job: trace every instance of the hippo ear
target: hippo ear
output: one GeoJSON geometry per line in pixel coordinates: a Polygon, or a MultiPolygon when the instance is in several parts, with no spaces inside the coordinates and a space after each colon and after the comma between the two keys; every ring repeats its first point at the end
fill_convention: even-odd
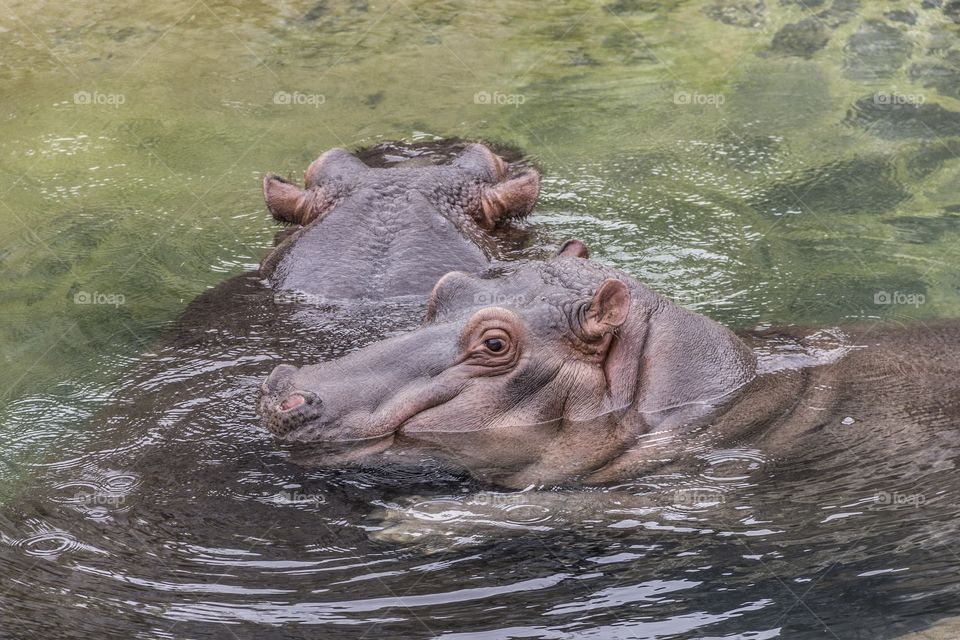
{"type": "Polygon", "coordinates": [[[631,405],[636,394],[640,356],[648,333],[649,311],[639,309],[637,317],[630,317],[631,297],[628,288],[621,280],[607,278],[596,291],[582,321],[583,332],[597,339],[609,336],[602,364],[612,410],[619,410],[631,405]]]}
{"type": "Polygon", "coordinates": [[[631,299],[629,291],[624,283],[618,279],[608,278],[602,282],[596,290],[590,303],[581,321],[581,327],[584,339],[593,340],[598,339],[614,331],[626,321],[630,308],[631,299]]]}
{"type": "Polygon", "coordinates": [[[448,310],[449,304],[456,295],[472,286],[472,280],[467,273],[460,271],[452,271],[441,277],[433,288],[428,299],[427,310],[423,322],[424,326],[433,322],[448,310]]]}
{"type": "Polygon", "coordinates": [[[506,177],[508,170],[508,165],[502,158],[483,144],[473,143],[466,147],[452,163],[455,166],[466,170],[475,175],[483,175],[492,172],[493,182],[499,182],[506,177]]]}
{"type": "Polygon", "coordinates": [[[276,220],[287,223],[305,225],[313,221],[327,210],[332,203],[331,199],[326,197],[321,189],[317,188],[306,191],[275,174],[267,174],[263,181],[263,193],[268,209],[276,220]]]}
{"type": "Polygon", "coordinates": [[[305,184],[308,189],[320,186],[323,181],[336,180],[343,181],[351,179],[358,173],[369,170],[368,166],[358,158],[343,148],[333,148],[324,153],[311,163],[305,172],[305,184]]]}
{"type": "Polygon", "coordinates": [[[570,257],[576,257],[585,259],[589,258],[589,249],[583,242],[578,239],[570,239],[565,241],[555,255],[555,257],[567,256],[570,257]]]}
{"type": "Polygon", "coordinates": [[[513,217],[522,217],[527,215],[533,210],[539,195],[539,173],[532,169],[528,169],[514,177],[494,185],[484,187],[481,196],[481,210],[478,222],[487,229],[493,229],[500,221],[513,217]]]}

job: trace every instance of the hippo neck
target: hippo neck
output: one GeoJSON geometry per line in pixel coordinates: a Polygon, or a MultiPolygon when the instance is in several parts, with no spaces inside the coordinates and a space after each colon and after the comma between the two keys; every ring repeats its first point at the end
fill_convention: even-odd
{"type": "Polygon", "coordinates": [[[644,346],[639,363],[637,393],[634,404],[647,430],[653,432],[693,425],[714,414],[737,397],[739,392],[756,377],[756,360],[750,348],[727,328],[708,318],[691,312],[669,301],[664,301],[650,317],[644,346]]]}

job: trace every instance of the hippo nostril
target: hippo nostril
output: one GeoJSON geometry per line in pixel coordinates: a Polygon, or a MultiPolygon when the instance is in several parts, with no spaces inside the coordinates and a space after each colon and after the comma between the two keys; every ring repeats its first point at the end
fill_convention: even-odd
{"type": "Polygon", "coordinates": [[[290,412],[299,408],[308,406],[315,407],[321,403],[314,394],[307,391],[297,391],[289,394],[278,406],[276,410],[280,413],[290,412]]]}
{"type": "Polygon", "coordinates": [[[306,403],[306,399],[301,394],[295,393],[289,396],[283,401],[279,407],[280,411],[288,411],[306,403]]]}

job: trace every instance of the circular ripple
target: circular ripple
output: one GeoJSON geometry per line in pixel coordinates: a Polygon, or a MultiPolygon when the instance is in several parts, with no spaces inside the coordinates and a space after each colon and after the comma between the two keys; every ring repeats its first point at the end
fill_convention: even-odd
{"type": "Polygon", "coordinates": [[[448,522],[459,518],[463,516],[463,506],[461,502],[455,499],[440,498],[421,501],[413,505],[409,510],[417,519],[426,520],[432,522],[448,522]]]}
{"type": "Polygon", "coordinates": [[[509,506],[505,509],[508,522],[514,524],[522,524],[527,525],[541,523],[549,520],[551,515],[550,509],[542,505],[530,504],[518,504],[509,506]]]}
{"type": "Polygon", "coordinates": [[[111,510],[104,506],[97,505],[97,506],[88,507],[84,511],[84,515],[91,520],[105,521],[111,519],[111,510]]]}
{"type": "Polygon", "coordinates": [[[83,504],[87,502],[90,496],[97,494],[102,489],[97,484],[89,481],[71,481],[55,485],[54,490],[60,495],[55,495],[51,496],[51,500],[60,504],[83,504]]]}
{"type": "Polygon", "coordinates": [[[78,540],[68,533],[59,530],[41,533],[14,541],[14,546],[22,549],[26,554],[37,557],[56,557],[64,553],[76,550],[81,546],[78,540]]]}
{"type": "Polygon", "coordinates": [[[723,450],[711,452],[703,457],[710,467],[700,475],[706,480],[718,482],[733,482],[746,480],[753,474],[762,468],[767,460],[759,451],[739,449],[737,450],[723,450]]]}
{"type": "Polygon", "coordinates": [[[106,477],[104,483],[104,487],[107,491],[119,493],[133,491],[141,482],[139,476],[132,474],[117,473],[106,477]]]}

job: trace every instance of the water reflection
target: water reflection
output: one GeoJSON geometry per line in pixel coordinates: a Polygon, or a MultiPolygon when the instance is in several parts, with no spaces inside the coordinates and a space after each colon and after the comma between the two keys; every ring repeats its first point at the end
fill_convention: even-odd
{"type": "MultiPolygon", "coordinates": [[[[183,331],[191,340],[162,347],[130,374],[134,384],[118,392],[109,408],[91,418],[96,426],[77,458],[35,467],[36,487],[0,510],[5,602],[38,603],[37,584],[47,585],[57,605],[40,618],[29,613],[17,618],[25,633],[47,633],[65,624],[81,633],[161,635],[167,631],[217,637],[219,624],[229,624],[234,633],[283,638],[286,623],[358,638],[373,625],[387,635],[459,636],[470,630],[538,637],[659,637],[746,634],[761,637],[821,635],[827,627],[842,638],[862,629],[889,634],[904,618],[951,611],[956,601],[955,562],[950,546],[957,519],[954,458],[946,434],[877,434],[877,439],[843,440],[846,423],[828,427],[820,447],[789,459],[769,458],[752,448],[693,445],[695,463],[610,487],[504,492],[430,465],[357,469],[307,469],[296,465],[265,436],[250,407],[260,380],[276,362],[278,337],[303,334],[292,305],[265,306],[253,324],[275,328],[237,339],[232,346],[183,331]],[[76,619],[76,607],[105,612],[76,619]]],[[[336,356],[343,348],[334,329],[310,343],[296,341],[285,346],[304,360],[336,356]]],[[[350,320],[372,336],[386,326],[378,317],[364,325],[361,315],[350,320]]],[[[414,304],[394,316],[416,325],[423,309],[414,304]]],[[[216,327],[241,321],[218,307],[216,327]]]]}
{"type": "Polygon", "coordinates": [[[958,105],[956,3],[757,2],[664,3],[618,0],[599,6],[485,4],[457,9],[422,3],[153,4],[12,4],[0,21],[0,74],[8,90],[0,144],[2,191],[3,406],[0,439],[0,605],[6,632],[25,637],[453,637],[625,638],[630,637],[892,637],[958,611],[956,443],[946,419],[924,431],[872,433],[859,414],[829,416],[817,444],[794,458],[765,458],[749,445],[693,447],[694,463],[606,488],[507,492],[472,481],[436,463],[363,469],[304,468],[267,438],[251,408],[259,383],[276,363],[336,358],[386,334],[419,325],[424,309],[416,302],[371,309],[274,304],[255,278],[239,278],[207,294],[171,332],[168,326],[197,295],[256,264],[274,237],[261,206],[257,177],[268,168],[299,172],[321,149],[394,138],[429,140],[434,132],[512,141],[533,154],[546,171],[542,205],[507,258],[538,257],[571,235],[583,238],[597,255],[695,309],[735,326],[955,317],[958,105]],[[124,105],[101,110],[73,102],[76,90],[124,94],[124,105]],[[277,90],[324,93],[324,108],[275,104],[277,90]],[[502,108],[473,101],[479,90],[523,94],[523,106],[502,108]],[[874,303],[879,291],[923,294],[928,302],[919,308],[874,303]],[[120,308],[72,303],[80,291],[124,294],[120,308]],[[724,97],[723,106],[676,103],[678,90],[724,97]],[[230,300],[197,314],[210,299],[230,300]]]}

